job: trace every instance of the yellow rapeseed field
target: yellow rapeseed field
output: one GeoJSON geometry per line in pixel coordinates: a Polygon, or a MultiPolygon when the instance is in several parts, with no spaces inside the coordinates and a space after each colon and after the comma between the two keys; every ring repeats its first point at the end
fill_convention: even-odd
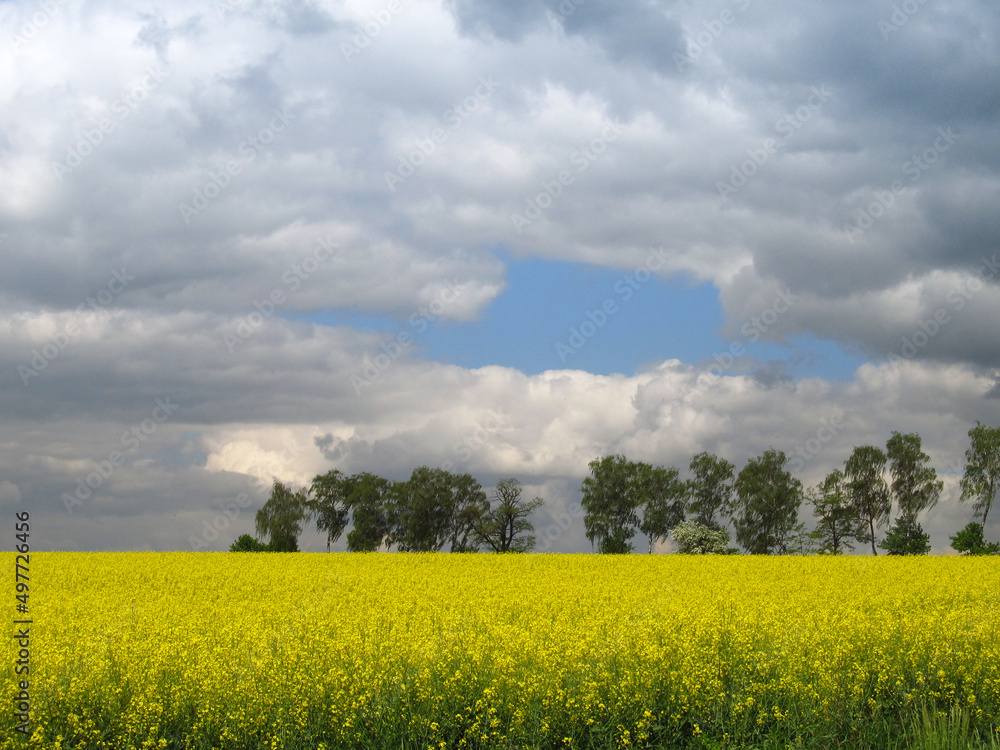
{"type": "MultiPolygon", "coordinates": [[[[790,743],[861,742],[874,726],[899,726],[917,709],[962,716],[981,732],[992,732],[1000,714],[1000,567],[996,558],[825,558],[544,555],[158,553],[31,553],[31,742],[16,736],[8,699],[0,747],[214,748],[481,747],[638,747],[698,744],[711,738],[717,748],[755,737],[787,737],[790,743]]],[[[14,695],[15,643],[6,648],[4,696],[14,695]]],[[[0,556],[12,572],[14,555],[0,556]]]]}

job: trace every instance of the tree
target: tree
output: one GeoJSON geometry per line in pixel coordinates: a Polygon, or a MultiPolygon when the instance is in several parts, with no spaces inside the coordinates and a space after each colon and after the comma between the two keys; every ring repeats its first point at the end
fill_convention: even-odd
{"type": "Polygon", "coordinates": [[[298,552],[298,537],[302,530],[303,523],[307,517],[307,492],[303,489],[294,492],[281,482],[275,481],[269,498],[262,508],[257,511],[255,519],[258,537],[267,537],[269,541],[268,545],[273,552],[298,552]]]}
{"type": "Polygon", "coordinates": [[[817,527],[812,533],[812,537],[819,542],[820,551],[836,555],[846,551],[853,550],[852,539],[863,543],[867,541],[867,531],[857,509],[851,502],[844,474],[839,470],[834,470],[818,485],[807,493],[808,500],[813,507],[813,514],[818,520],[817,527]]]}
{"type": "Polygon", "coordinates": [[[323,475],[317,475],[312,482],[311,489],[312,498],[307,502],[308,511],[315,517],[317,531],[327,533],[327,552],[329,552],[331,544],[339,539],[348,522],[349,510],[345,503],[345,498],[343,489],[344,475],[338,470],[334,469],[323,475]]]}
{"type": "Polygon", "coordinates": [[[666,538],[672,529],[684,520],[687,491],[686,483],[679,479],[679,472],[677,468],[653,467],[642,462],[636,465],[638,501],[643,510],[643,515],[639,529],[649,540],[649,554],[653,552],[655,541],[666,538]]]}
{"type": "Polygon", "coordinates": [[[413,551],[417,552],[440,551],[448,544],[452,552],[476,551],[477,545],[473,536],[473,524],[490,506],[479,483],[468,474],[455,475],[442,469],[424,466],[415,468],[408,481],[394,483],[388,495],[388,516],[392,527],[387,539],[390,544],[396,543],[400,551],[413,551]]]}
{"type": "Polygon", "coordinates": [[[943,482],[938,480],[935,469],[929,466],[930,457],[921,450],[921,439],[917,433],[902,434],[895,430],[885,446],[892,480],[891,487],[891,496],[898,506],[900,515],[915,519],[920,512],[932,508],[939,500],[943,487],[943,482]]]}
{"type": "Polygon", "coordinates": [[[961,554],[974,556],[983,555],[993,555],[1000,554],[1000,544],[986,542],[982,524],[975,522],[970,522],[966,527],[950,538],[953,549],[961,554]]]}
{"type": "Polygon", "coordinates": [[[925,533],[913,515],[901,515],[887,531],[885,539],[878,545],[890,555],[926,555],[931,550],[929,535],[925,533]]]}
{"type": "Polygon", "coordinates": [[[680,523],[672,529],[672,537],[676,552],[680,554],[730,554],[737,551],[729,548],[730,534],[724,529],[711,527],[694,520],[688,520],[680,523]]]}
{"type": "Polygon", "coordinates": [[[515,478],[500,479],[492,493],[492,501],[486,512],[473,522],[473,529],[478,543],[487,545],[495,552],[527,552],[534,548],[536,538],[532,535],[533,525],[526,519],[545,502],[539,496],[529,501],[521,500],[522,489],[519,481],[515,478]]]}
{"type": "Polygon", "coordinates": [[[992,428],[977,422],[977,426],[969,430],[970,448],[965,452],[967,463],[961,483],[961,501],[974,500],[974,513],[983,515],[981,522],[984,528],[988,514],[1000,488],[1000,427],[992,428]]]}
{"type": "Polygon", "coordinates": [[[249,534],[243,534],[234,541],[230,547],[229,552],[266,552],[270,551],[269,546],[261,542],[249,534]]]}
{"type": "Polygon", "coordinates": [[[734,465],[726,460],[705,451],[692,456],[689,467],[693,477],[688,481],[688,500],[687,511],[694,516],[694,519],[703,525],[715,528],[722,528],[716,520],[716,514],[727,514],[731,500],[733,489],[734,465]]]}
{"type": "Polygon", "coordinates": [[[351,511],[352,529],[347,536],[348,550],[352,552],[373,552],[378,550],[391,531],[391,522],[387,505],[387,499],[393,484],[388,480],[368,472],[362,472],[343,480],[342,487],[345,507],[351,511]]]}
{"type": "Polygon", "coordinates": [[[750,554],[788,553],[788,541],[797,524],[797,515],[802,499],[802,484],[785,469],[787,458],[784,452],[770,448],[759,457],[751,459],[739,473],[734,482],[735,497],[731,511],[738,543],[750,554]]]}
{"type": "Polygon", "coordinates": [[[639,501],[636,485],[636,465],[628,461],[621,455],[611,455],[590,462],[591,476],[584,479],[581,489],[583,495],[581,503],[585,513],[586,538],[596,545],[601,553],[624,554],[632,551],[633,547],[630,542],[639,523],[637,512],[639,501]]]}
{"type": "Polygon", "coordinates": [[[885,524],[888,520],[891,512],[892,502],[884,476],[884,471],[887,461],[887,455],[876,446],[867,445],[855,447],[845,466],[845,475],[851,503],[862,520],[867,526],[873,555],[877,555],[875,544],[875,529],[885,524]]]}

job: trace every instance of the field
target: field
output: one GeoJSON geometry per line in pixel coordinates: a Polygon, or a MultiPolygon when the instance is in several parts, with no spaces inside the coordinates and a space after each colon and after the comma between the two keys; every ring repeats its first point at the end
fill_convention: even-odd
{"type": "MultiPolygon", "coordinates": [[[[548,555],[129,553],[31,553],[31,741],[15,733],[11,709],[18,644],[7,638],[1,747],[214,748],[385,748],[900,747],[1000,746],[1000,564],[988,558],[823,558],[548,555]]],[[[4,569],[14,571],[14,554],[3,554],[4,569]]]]}

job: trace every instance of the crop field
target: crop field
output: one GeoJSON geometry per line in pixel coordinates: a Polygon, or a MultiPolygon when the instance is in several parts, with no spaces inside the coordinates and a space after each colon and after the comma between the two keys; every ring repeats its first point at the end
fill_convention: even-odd
{"type": "MultiPolygon", "coordinates": [[[[750,557],[539,555],[158,553],[31,553],[31,611],[31,622],[31,737],[15,733],[8,696],[0,735],[1,748],[358,748],[924,747],[951,740],[997,748],[1000,713],[1000,566],[990,558],[750,557]]],[[[4,696],[16,695],[17,641],[5,639],[4,696]]],[[[3,554],[3,564],[13,571],[14,554],[3,554]]]]}

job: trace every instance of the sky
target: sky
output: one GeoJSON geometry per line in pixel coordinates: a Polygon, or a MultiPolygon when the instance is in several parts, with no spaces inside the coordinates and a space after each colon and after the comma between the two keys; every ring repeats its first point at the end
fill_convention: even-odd
{"type": "MultiPolygon", "coordinates": [[[[591,460],[614,453],[686,471],[692,453],[712,451],[740,467],[770,447],[783,450],[805,486],[815,485],[862,444],[884,445],[894,430],[917,433],[945,483],[941,502],[921,517],[936,553],[950,553],[949,537],[974,518],[958,491],[971,426],[1000,424],[1000,19],[991,0],[887,1],[432,0],[0,1],[0,513],[31,512],[33,550],[223,550],[253,523],[274,479],[301,486],[333,468],[403,479],[422,464],[473,474],[487,490],[509,475],[547,503],[534,517],[540,552],[587,552],[579,490],[591,460]]],[[[325,540],[308,528],[299,543],[307,551],[325,550],[325,540]]],[[[993,514],[986,537],[1000,538],[1000,513],[993,514]]]]}

